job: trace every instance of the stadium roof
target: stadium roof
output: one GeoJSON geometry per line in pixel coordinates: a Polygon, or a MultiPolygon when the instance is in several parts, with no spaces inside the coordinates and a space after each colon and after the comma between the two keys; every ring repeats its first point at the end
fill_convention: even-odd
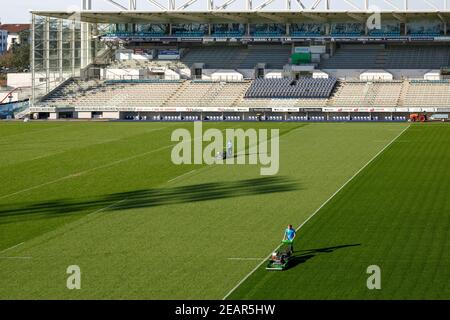
{"type": "MultiPolygon", "coordinates": [[[[182,10],[160,11],[140,11],[134,10],[112,11],[99,11],[88,10],[84,11],[32,11],[33,14],[41,16],[74,20],[78,20],[83,22],[112,24],[117,23],[228,23],[232,22],[239,23],[287,23],[295,21],[303,21],[324,22],[346,20],[365,22],[370,15],[375,13],[372,11],[359,10],[349,11],[323,11],[313,10],[291,11],[287,10],[271,11],[264,10],[260,11],[226,11],[222,10],[202,11],[188,11],[182,10]]],[[[450,10],[442,11],[437,10],[421,11],[399,11],[382,11],[381,16],[388,19],[398,20],[404,22],[412,19],[421,18],[429,18],[438,19],[444,22],[450,21],[450,10]]]]}

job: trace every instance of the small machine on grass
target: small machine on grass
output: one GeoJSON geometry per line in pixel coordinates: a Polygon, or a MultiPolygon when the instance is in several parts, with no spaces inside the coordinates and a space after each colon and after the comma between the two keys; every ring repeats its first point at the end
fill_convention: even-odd
{"type": "Polygon", "coordinates": [[[293,241],[285,240],[283,240],[281,245],[279,249],[272,254],[266,267],[266,270],[282,271],[283,270],[287,269],[287,268],[292,257],[292,254],[291,245],[293,241]]]}

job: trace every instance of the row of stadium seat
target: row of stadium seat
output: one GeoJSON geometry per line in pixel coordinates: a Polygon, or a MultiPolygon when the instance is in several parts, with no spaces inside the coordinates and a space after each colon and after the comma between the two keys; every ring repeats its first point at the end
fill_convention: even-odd
{"type": "Polygon", "coordinates": [[[241,37],[245,34],[241,31],[216,31],[212,33],[213,38],[214,37],[241,37]]]}
{"type": "Polygon", "coordinates": [[[206,34],[205,33],[204,31],[175,31],[174,34],[175,36],[180,37],[202,37],[206,34]]]}
{"type": "MultiPolygon", "coordinates": [[[[446,107],[450,106],[450,82],[445,81],[387,82],[341,82],[331,98],[276,98],[272,96],[265,98],[246,97],[252,82],[225,83],[217,82],[189,82],[191,81],[160,83],[107,83],[96,80],[86,81],[72,80],[48,95],[40,104],[46,106],[72,107],[76,106],[87,107],[153,107],[168,107],[172,108],[183,107],[197,108],[210,107],[218,108],[237,107],[247,108],[308,107],[324,107],[328,106],[343,107],[446,107]]],[[[268,79],[271,84],[276,79],[268,79]]],[[[256,80],[252,83],[256,83],[262,80],[256,80]]]]}
{"type": "Polygon", "coordinates": [[[333,37],[357,37],[362,35],[362,31],[348,31],[342,32],[338,31],[334,31],[329,34],[333,37]]]}
{"type": "Polygon", "coordinates": [[[369,121],[373,120],[377,121],[378,120],[378,116],[374,116],[373,118],[370,116],[352,116],[351,119],[353,121],[369,121]]]}
{"type": "Polygon", "coordinates": [[[307,121],[308,119],[308,117],[306,116],[290,116],[290,120],[293,121],[307,121]]]}
{"type": "MultiPolygon", "coordinates": [[[[170,36],[162,32],[115,32],[113,33],[107,33],[106,36],[109,37],[159,37],[170,36]]],[[[201,37],[206,36],[206,31],[175,31],[172,36],[181,37],[201,37]]],[[[240,37],[244,36],[244,32],[240,31],[213,31],[211,34],[212,37],[240,37]]],[[[255,31],[250,35],[257,37],[277,37],[281,36],[285,33],[281,31],[255,31]]]]}
{"type": "Polygon", "coordinates": [[[281,116],[273,116],[269,115],[271,116],[266,116],[265,119],[269,121],[283,121],[284,117],[280,115],[281,116]]]}
{"type": "MultiPolygon", "coordinates": [[[[248,120],[253,121],[260,121],[258,120],[265,121],[284,121],[284,116],[280,115],[275,116],[271,115],[261,116],[254,116],[252,115],[248,117],[248,120]]],[[[317,115],[318,116],[309,116],[311,117],[303,116],[291,116],[286,120],[295,121],[325,121],[327,117],[320,115],[321,116],[317,115]]]]}
{"type": "Polygon", "coordinates": [[[289,61],[291,53],[291,46],[274,46],[270,47],[260,46],[249,46],[248,48],[236,47],[223,47],[211,46],[213,47],[195,48],[190,48],[182,58],[181,61],[189,67],[190,67],[195,63],[203,63],[205,69],[253,69],[259,63],[265,63],[267,69],[282,69],[289,61]]]}
{"type": "Polygon", "coordinates": [[[256,37],[279,37],[283,35],[284,33],[281,31],[256,31],[252,34],[256,37]]]}
{"type": "MultiPolygon", "coordinates": [[[[106,37],[164,37],[169,35],[161,31],[154,31],[152,32],[121,32],[107,33],[106,37]]],[[[369,36],[378,37],[398,37],[402,36],[400,31],[369,30],[369,36]]],[[[172,35],[176,37],[203,37],[207,35],[205,31],[191,31],[186,30],[182,31],[175,31],[172,35]]],[[[363,31],[332,31],[329,36],[336,37],[357,37],[365,35],[363,31]]],[[[257,37],[280,37],[286,34],[282,31],[255,31],[250,35],[257,37]]],[[[212,37],[240,37],[244,36],[244,33],[240,31],[216,31],[211,34],[212,37]]],[[[421,32],[411,32],[406,36],[415,37],[438,37],[443,36],[443,33],[436,31],[425,31],[421,32]]],[[[325,35],[318,31],[314,31],[310,32],[306,31],[292,31],[290,35],[296,37],[316,37],[325,35]]]]}
{"type": "Polygon", "coordinates": [[[405,95],[405,104],[409,106],[418,107],[450,106],[450,83],[446,82],[411,82],[407,87],[407,91],[405,95]]]}
{"type": "MultiPolygon", "coordinates": [[[[371,30],[368,35],[374,37],[399,37],[404,36],[398,31],[391,31],[375,30],[371,30]]],[[[440,32],[435,32],[429,31],[431,32],[412,32],[406,35],[410,37],[439,37],[444,35],[440,32]]],[[[354,31],[352,32],[332,32],[330,35],[333,37],[359,37],[365,34],[361,31],[354,31]]],[[[294,31],[290,33],[293,36],[310,36],[312,37],[325,35],[318,32],[310,32],[294,31]]]]}
{"type": "Polygon", "coordinates": [[[336,105],[346,107],[355,107],[363,105],[366,106],[377,106],[394,107],[398,105],[403,86],[403,82],[347,82],[345,85],[341,86],[337,89],[333,99],[333,104],[336,105]]]}
{"type": "Polygon", "coordinates": [[[165,36],[165,33],[161,31],[155,31],[151,32],[118,32],[110,33],[106,34],[106,36],[111,37],[161,37],[165,36]]]}
{"type": "Polygon", "coordinates": [[[401,35],[400,31],[392,31],[377,30],[373,30],[369,31],[369,33],[370,36],[381,37],[400,37],[401,35]]]}
{"type": "Polygon", "coordinates": [[[358,46],[354,47],[348,46],[338,49],[333,56],[328,59],[322,59],[319,65],[320,69],[440,69],[441,67],[450,65],[450,47],[441,45],[411,45],[405,46],[389,45],[385,47],[369,47],[358,46]]]}
{"type": "Polygon", "coordinates": [[[438,37],[443,36],[443,33],[439,32],[430,31],[430,32],[425,31],[423,32],[411,32],[409,35],[409,36],[414,37],[438,37]]]}
{"type": "Polygon", "coordinates": [[[225,116],[225,118],[224,116],[225,120],[230,121],[237,121],[241,120],[241,116],[225,116]]]}
{"type": "Polygon", "coordinates": [[[335,78],[324,79],[304,78],[300,78],[299,80],[283,79],[262,79],[259,78],[254,80],[244,96],[247,98],[302,98],[300,97],[309,98],[322,98],[329,97],[337,81],[335,78]]]}
{"type": "Polygon", "coordinates": [[[291,34],[291,36],[296,37],[317,37],[322,35],[321,32],[317,31],[312,31],[314,32],[308,31],[292,31],[291,34]]]}

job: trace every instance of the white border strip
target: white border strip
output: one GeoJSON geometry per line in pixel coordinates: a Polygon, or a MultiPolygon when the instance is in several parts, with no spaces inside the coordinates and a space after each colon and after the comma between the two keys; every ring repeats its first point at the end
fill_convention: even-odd
{"type": "MultiPolygon", "coordinates": [[[[380,155],[384,151],[402,135],[406,130],[410,128],[411,125],[409,125],[403,130],[395,137],[385,146],[351,177],[335,192],[324,202],[295,230],[297,231],[301,228],[332,199],[362,171],[380,155]]],[[[264,262],[270,258],[270,255],[260,263],[252,270],[241,280],[239,281],[237,285],[230,290],[223,298],[222,300],[226,300],[240,285],[252,275],[255,271],[261,267],[264,262]]],[[[277,251],[281,246],[280,244],[278,247],[271,251],[272,252],[277,251]]]]}
{"type": "Polygon", "coordinates": [[[1,251],[0,252],[0,253],[4,253],[5,252],[13,249],[25,243],[23,242],[20,243],[8,248],[1,251]]]}
{"type": "Polygon", "coordinates": [[[196,171],[196,169],[194,169],[190,171],[175,177],[167,181],[167,183],[169,183],[178,179],[185,176],[190,174],[196,171]]]}
{"type": "Polygon", "coordinates": [[[249,261],[255,260],[259,261],[263,260],[267,260],[264,258],[248,258],[234,257],[230,257],[232,258],[227,258],[227,260],[235,260],[240,261],[251,260],[249,261]]]}

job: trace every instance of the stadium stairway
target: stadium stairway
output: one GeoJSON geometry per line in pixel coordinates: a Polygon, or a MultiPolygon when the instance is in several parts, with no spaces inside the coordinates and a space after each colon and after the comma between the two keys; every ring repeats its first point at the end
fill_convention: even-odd
{"type": "Polygon", "coordinates": [[[402,86],[398,101],[397,105],[400,107],[402,107],[406,104],[405,103],[407,96],[409,88],[410,82],[408,81],[404,81],[402,86]]]}
{"type": "Polygon", "coordinates": [[[30,109],[28,106],[27,108],[19,112],[14,114],[14,118],[18,120],[23,119],[27,116],[30,115],[31,111],[30,113],[30,109]]]}

